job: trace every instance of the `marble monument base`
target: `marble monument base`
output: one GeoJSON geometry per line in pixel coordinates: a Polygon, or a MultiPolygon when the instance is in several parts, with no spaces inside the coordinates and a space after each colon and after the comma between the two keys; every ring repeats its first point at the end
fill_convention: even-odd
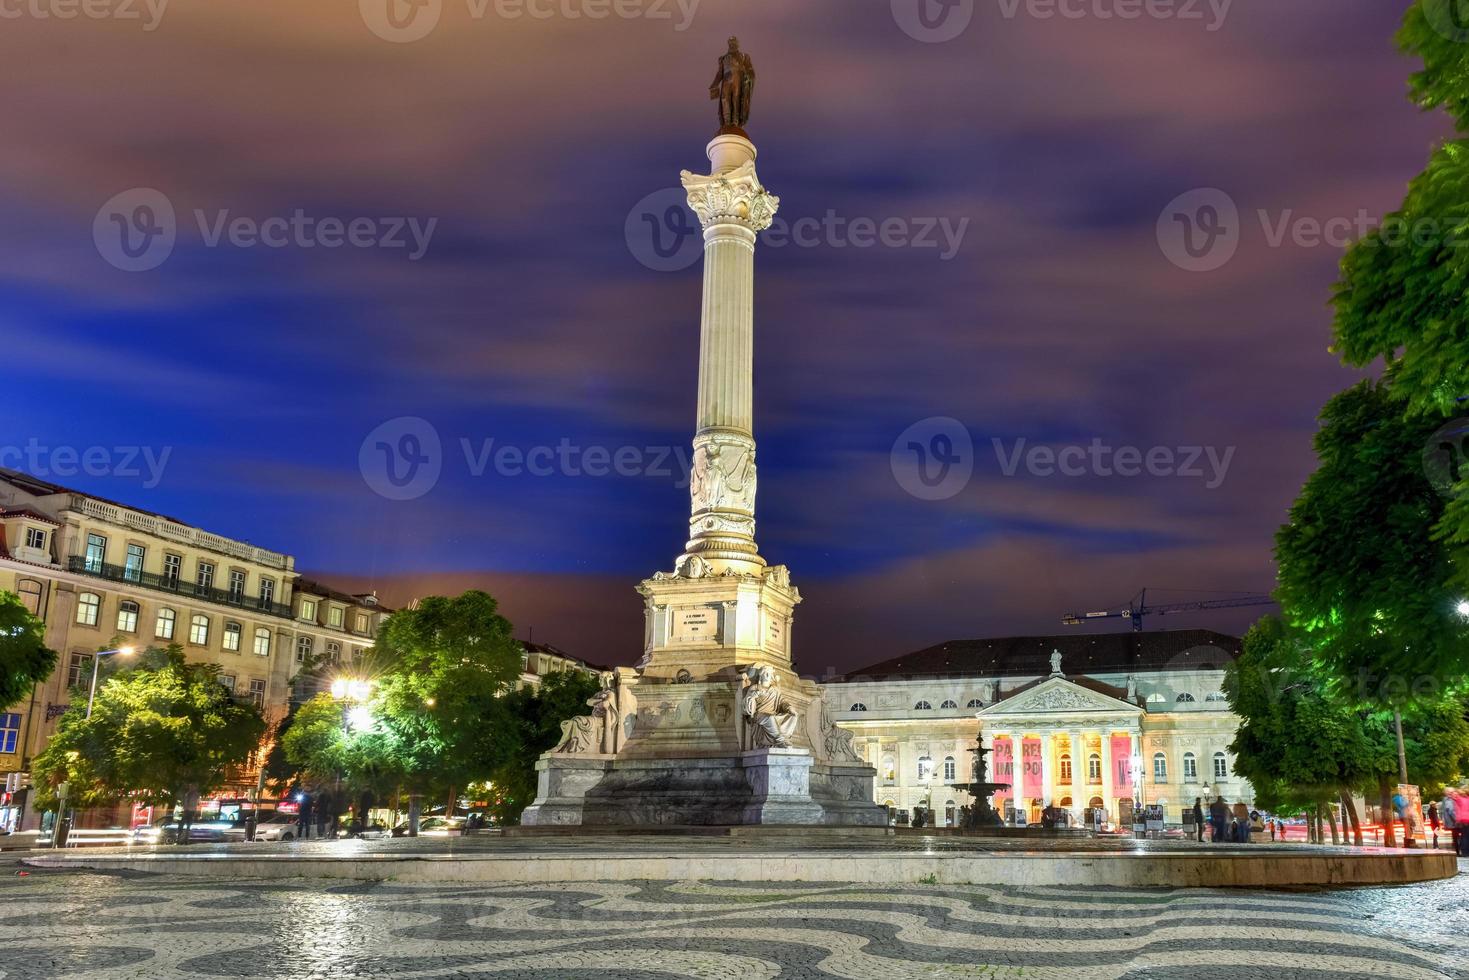
{"type": "Polygon", "coordinates": [[[538,762],[538,799],[522,815],[522,827],[599,826],[821,826],[886,827],[886,809],[871,803],[871,767],[817,763],[805,749],[769,748],[727,756],[694,758],[628,759],[609,756],[544,756],[538,762]]]}

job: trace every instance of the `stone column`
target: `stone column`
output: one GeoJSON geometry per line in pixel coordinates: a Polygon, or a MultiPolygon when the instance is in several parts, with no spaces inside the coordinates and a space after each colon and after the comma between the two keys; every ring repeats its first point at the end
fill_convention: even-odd
{"type": "Polygon", "coordinates": [[[1100,744],[1100,750],[1102,766],[1102,794],[1103,806],[1109,820],[1116,815],[1112,808],[1115,802],[1113,798],[1114,791],[1112,773],[1111,744],[1111,728],[1104,728],[1101,733],[1100,744]]]}
{"type": "Polygon", "coordinates": [[[1053,772],[1052,753],[1054,749],[1053,733],[1049,731],[1042,731],[1040,735],[1041,749],[1042,783],[1042,798],[1045,805],[1049,805],[1053,800],[1053,772]]]}
{"type": "Polygon", "coordinates": [[[756,147],[742,136],[722,134],[707,145],[712,174],[681,173],[689,204],[700,220],[705,244],[697,419],[692,471],[690,536],[684,556],[699,556],[716,572],[728,569],[743,574],[758,574],[764,564],[755,542],[756,465],[752,420],[753,308],[754,249],[758,233],[770,226],[780,201],[760,185],[754,166],[756,147]]]}

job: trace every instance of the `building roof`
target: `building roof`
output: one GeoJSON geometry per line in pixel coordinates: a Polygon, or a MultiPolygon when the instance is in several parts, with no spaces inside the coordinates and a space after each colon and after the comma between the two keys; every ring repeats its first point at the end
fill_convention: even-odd
{"type": "Polygon", "coordinates": [[[49,482],[20,471],[0,466],[0,482],[13,486],[27,493],[37,496],[49,496],[63,494],[73,494],[93,499],[102,503],[161,519],[186,527],[196,527],[187,522],[128,503],[119,502],[93,493],[49,482]]]}
{"type": "Polygon", "coordinates": [[[390,614],[393,610],[378,602],[375,592],[360,594],[349,594],[330,587],[316,580],[298,576],[293,583],[293,592],[326,598],[365,609],[390,614]]]}
{"type": "Polygon", "coordinates": [[[1070,677],[1099,673],[1140,673],[1173,670],[1221,669],[1240,654],[1240,638],[1208,630],[1182,630],[954,640],[885,661],[845,674],[843,682],[924,677],[975,677],[1050,676],[1052,651],[1061,652],[1063,673],[1070,677]]]}
{"type": "Polygon", "coordinates": [[[60,521],[33,508],[22,506],[0,506],[0,518],[25,517],[60,527],[60,521]]]}

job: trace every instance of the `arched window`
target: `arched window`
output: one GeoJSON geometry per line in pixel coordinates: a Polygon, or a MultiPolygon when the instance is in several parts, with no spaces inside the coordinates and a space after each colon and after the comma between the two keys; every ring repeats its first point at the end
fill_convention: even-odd
{"type": "Polygon", "coordinates": [[[1153,755],[1153,778],[1155,783],[1166,783],[1168,778],[1166,756],[1160,752],[1153,755]]]}
{"type": "Polygon", "coordinates": [[[78,597],[76,620],[79,625],[97,626],[99,621],[101,600],[97,594],[89,592],[81,592],[78,597]]]}
{"type": "Polygon", "coordinates": [[[266,627],[259,627],[255,630],[253,646],[253,651],[256,655],[267,656],[270,654],[271,646],[271,639],[272,635],[270,629],[266,627]]]}
{"type": "Polygon", "coordinates": [[[957,703],[952,700],[946,700],[940,705],[941,710],[957,709],[958,707],[957,703]]]}
{"type": "Polygon", "coordinates": [[[852,704],[849,710],[852,712],[866,712],[868,709],[864,703],[858,702],[853,704],[852,704]]]}
{"type": "Polygon", "coordinates": [[[223,634],[222,645],[224,650],[238,652],[241,646],[242,626],[238,622],[226,621],[223,628],[223,634]]]}
{"type": "Polygon", "coordinates": [[[207,645],[209,641],[209,632],[210,628],[208,616],[201,614],[196,614],[191,617],[189,641],[197,645],[207,645]]]}
{"type": "Polygon", "coordinates": [[[1225,753],[1221,752],[1216,752],[1213,757],[1214,779],[1219,780],[1228,778],[1229,772],[1228,762],[1225,753]]]}
{"type": "Polygon", "coordinates": [[[44,618],[44,587],[41,582],[33,579],[20,579],[17,586],[17,591],[23,603],[31,614],[40,618],[44,618]]]}
{"type": "Polygon", "coordinates": [[[943,778],[946,783],[953,783],[956,779],[956,759],[950,755],[944,758],[943,769],[943,778]]]}
{"type": "Polygon", "coordinates": [[[1197,762],[1195,755],[1191,751],[1183,755],[1183,771],[1184,779],[1188,782],[1197,782],[1198,777],[1197,762]]]}
{"type": "Polygon", "coordinates": [[[136,633],[139,613],[139,603],[129,600],[124,600],[119,603],[117,619],[117,628],[118,632],[136,633]]]}
{"type": "Polygon", "coordinates": [[[1103,800],[1099,797],[1092,797],[1089,802],[1089,808],[1096,809],[1103,807],[1103,800]]]}
{"type": "Polygon", "coordinates": [[[1072,773],[1073,771],[1071,754],[1067,753],[1063,753],[1060,757],[1059,764],[1059,782],[1068,784],[1073,781],[1072,773]]]}
{"type": "Polygon", "coordinates": [[[927,755],[922,755],[917,761],[917,782],[922,783],[927,782],[933,773],[933,761],[931,757],[927,755]]]}
{"type": "Polygon", "coordinates": [[[313,650],[313,642],[310,636],[302,635],[297,637],[295,659],[297,664],[303,664],[312,656],[313,650]]]}
{"type": "Polygon", "coordinates": [[[1223,692],[1217,691],[1208,694],[1205,699],[1206,703],[1215,703],[1226,702],[1229,700],[1223,692]]]}
{"type": "Polygon", "coordinates": [[[970,699],[967,704],[967,708],[974,709],[978,709],[983,707],[982,701],[977,698],[973,699],[970,699]]]}
{"type": "Polygon", "coordinates": [[[1196,699],[1191,693],[1184,692],[1177,695],[1176,700],[1175,698],[1176,703],[1195,703],[1196,699]]]}
{"type": "Polygon", "coordinates": [[[341,643],[329,641],[326,645],[326,659],[333,664],[337,664],[341,662],[341,643]]]}
{"type": "Polygon", "coordinates": [[[914,709],[915,710],[925,711],[932,710],[931,704],[925,700],[920,700],[915,704],[914,709]]]}
{"type": "Polygon", "coordinates": [[[1101,758],[1099,754],[1094,753],[1088,756],[1088,782],[1093,783],[1100,783],[1102,778],[1102,769],[1101,758]]]}
{"type": "Polygon", "coordinates": [[[1166,703],[1166,698],[1162,693],[1154,692],[1148,695],[1146,699],[1146,704],[1162,704],[1166,703]]]}
{"type": "Polygon", "coordinates": [[[155,638],[170,640],[174,638],[176,623],[176,613],[172,608],[162,607],[157,612],[155,624],[155,638]]]}

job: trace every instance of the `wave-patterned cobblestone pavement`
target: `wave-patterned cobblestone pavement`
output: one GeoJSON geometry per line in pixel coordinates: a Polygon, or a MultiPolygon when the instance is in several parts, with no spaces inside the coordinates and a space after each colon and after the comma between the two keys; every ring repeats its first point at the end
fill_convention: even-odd
{"type": "Polygon", "coordinates": [[[1391,888],[1298,892],[1178,890],[1090,891],[985,887],[622,882],[477,886],[192,878],[180,881],[151,875],[36,871],[22,877],[12,868],[0,885],[0,978],[445,977],[629,980],[660,978],[926,978],[931,977],[1239,980],[1264,975],[1276,980],[1381,976],[1404,980],[1469,976],[1469,873],[1444,882],[1391,888]]]}

